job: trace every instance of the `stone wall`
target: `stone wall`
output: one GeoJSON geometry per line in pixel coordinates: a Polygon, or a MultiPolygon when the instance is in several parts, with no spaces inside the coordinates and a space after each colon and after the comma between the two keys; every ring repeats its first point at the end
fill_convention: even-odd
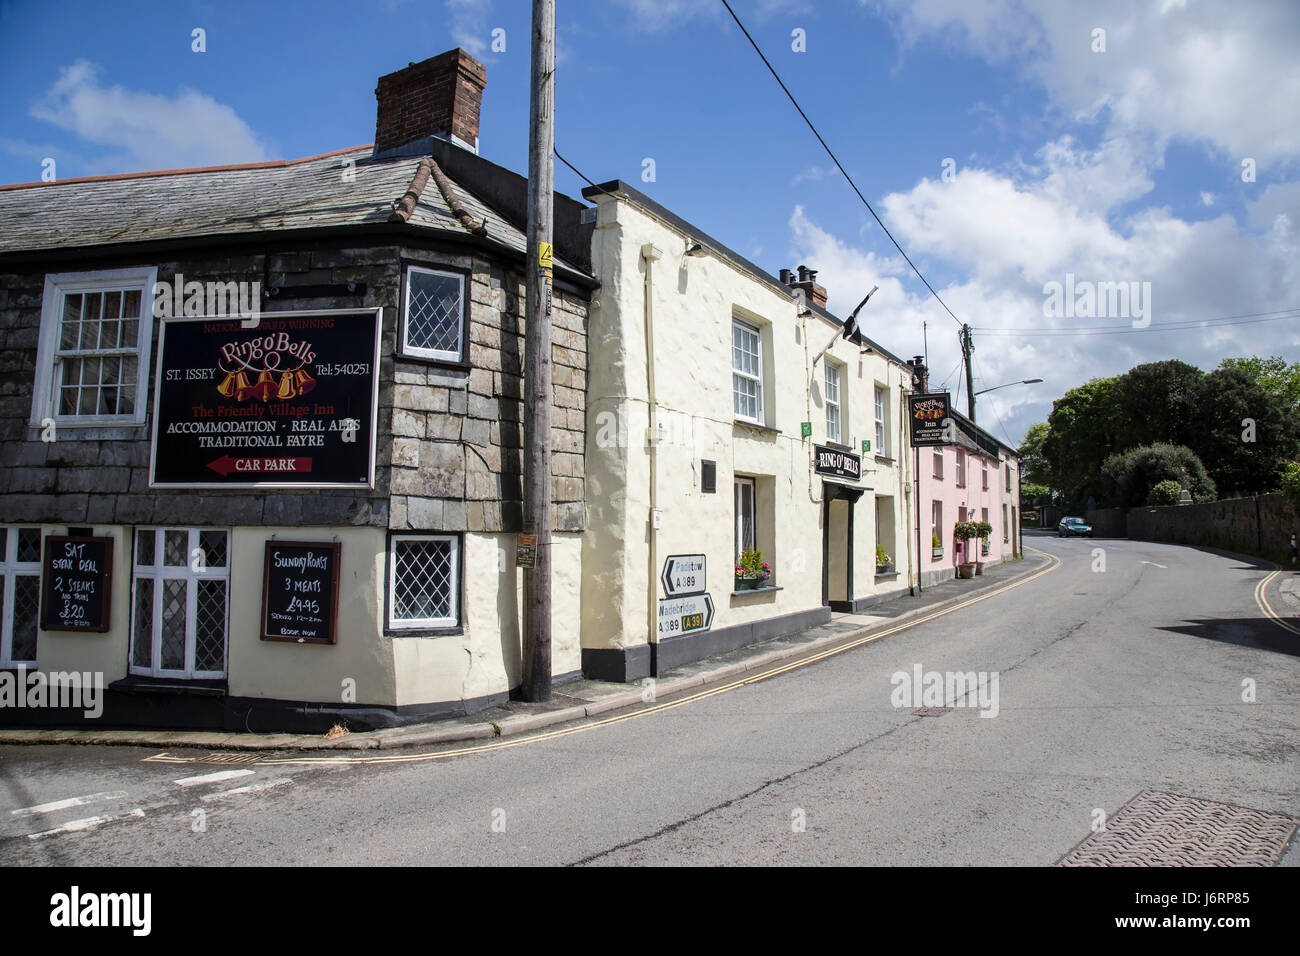
{"type": "Polygon", "coordinates": [[[1131,508],[1127,513],[1127,536],[1132,539],[1205,546],[1287,562],[1291,553],[1290,534],[1300,534],[1300,516],[1283,494],[1269,494],[1255,497],[1225,500],[1180,506],[1131,508]]]}
{"type": "MultiPolygon", "coordinates": [[[[364,282],[366,293],[335,298],[272,298],[263,302],[263,312],[383,307],[376,451],[376,483],[373,489],[187,491],[149,488],[150,424],[105,430],[61,426],[54,442],[44,442],[30,421],[46,267],[0,274],[0,521],[81,524],[365,525],[401,529],[457,531],[513,531],[521,519],[522,378],[524,277],[517,268],[483,258],[409,246],[348,247],[305,244],[254,255],[218,252],[157,263],[159,282],[170,282],[178,271],[189,281],[258,281],[269,287],[364,282]],[[471,272],[469,369],[448,367],[395,356],[403,262],[460,268],[471,272]]],[[[554,528],[580,532],[585,526],[584,452],[587,300],[557,289],[553,315],[554,402],[552,411],[554,528]]],[[[141,264],[136,260],[81,260],[48,265],[49,272],[87,271],[141,264]]],[[[158,321],[154,321],[152,361],[157,361],[158,321]]],[[[149,407],[152,411],[154,376],[150,369],[149,407]]]]}

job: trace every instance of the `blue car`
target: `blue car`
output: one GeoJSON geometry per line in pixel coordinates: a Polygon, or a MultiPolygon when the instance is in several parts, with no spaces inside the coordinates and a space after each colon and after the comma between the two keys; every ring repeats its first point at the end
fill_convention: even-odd
{"type": "Polygon", "coordinates": [[[1093,527],[1082,517],[1065,517],[1058,523],[1058,537],[1079,536],[1093,537],[1093,527]]]}

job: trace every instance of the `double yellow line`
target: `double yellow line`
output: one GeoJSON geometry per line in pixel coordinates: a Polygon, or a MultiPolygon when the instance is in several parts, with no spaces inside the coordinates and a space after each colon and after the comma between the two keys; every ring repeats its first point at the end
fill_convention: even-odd
{"type": "Polygon", "coordinates": [[[580,723],[546,732],[430,753],[358,755],[301,756],[257,760],[255,765],[328,765],[391,764],[437,760],[501,750],[589,731],[628,720],[648,716],[718,695],[799,669],[955,612],[1024,585],[1057,569],[1063,563],[1057,556],[1038,551],[1050,560],[1047,566],[1024,577],[966,600],[908,620],[881,631],[840,644],[821,652],[681,698],[595,721],[580,723]]]}
{"type": "Polygon", "coordinates": [[[1300,635],[1300,629],[1290,623],[1277,613],[1268,602],[1266,594],[1268,584],[1283,573],[1280,569],[1272,572],[1259,582],[1254,593],[1256,602],[1264,615],[1292,634],[1300,635]]]}

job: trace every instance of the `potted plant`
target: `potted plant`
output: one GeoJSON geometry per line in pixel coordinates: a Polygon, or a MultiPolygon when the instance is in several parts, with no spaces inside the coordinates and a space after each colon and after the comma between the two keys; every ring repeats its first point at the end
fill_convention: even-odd
{"type": "Polygon", "coordinates": [[[876,575],[889,573],[892,569],[892,559],[882,545],[877,545],[876,552],[876,575]]]}
{"type": "MultiPolygon", "coordinates": [[[[976,523],[979,533],[980,543],[980,557],[988,557],[990,550],[990,536],[993,529],[991,524],[986,521],[980,521],[976,523]]],[[[976,565],[976,575],[983,574],[983,562],[977,560],[976,565]]]]}
{"type": "Polygon", "coordinates": [[[943,556],[943,548],[941,540],[937,534],[932,534],[932,560],[941,560],[943,556]]]}
{"type": "Polygon", "coordinates": [[[771,566],[762,561],[762,551],[757,549],[750,549],[742,552],[735,565],[735,591],[758,589],[771,575],[771,566]]]}
{"type": "MultiPolygon", "coordinates": [[[[954,526],[954,537],[967,543],[964,552],[969,552],[969,541],[979,536],[979,523],[972,521],[961,521],[954,526]]],[[[961,578],[968,579],[974,576],[977,562],[967,560],[958,565],[958,573],[961,578]]]]}

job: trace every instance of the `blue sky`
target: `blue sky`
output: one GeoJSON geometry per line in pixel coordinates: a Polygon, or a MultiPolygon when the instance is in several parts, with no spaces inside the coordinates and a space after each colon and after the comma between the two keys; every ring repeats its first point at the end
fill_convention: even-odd
{"type": "MultiPolygon", "coordinates": [[[[1147,361],[1177,357],[1209,369],[1226,355],[1277,354],[1300,360],[1300,319],[1162,332],[1170,324],[1300,307],[1300,64],[1300,8],[1296,4],[1105,0],[1085,5],[1032,0],[888,0],[828,2],[736,0],[735,9],[881,216],[956,314],[976,328],[977,389],[1035,376],[1045,384],[1005,389],[981,399],[980,422],[1015,442],[1067,387],[1147,361]],[[1078,330],[1129,326],[1129,315],[1055,319],[1044,314],[1044,285],[1069,275],[1081,281],[1150,283],[1149,326],[1121,334],[1077,334],[1078,330]],[[1254,160],[1254,182],[1242,181],[1245,159],[1254,160]],[[806,50],[793,50],[795,29],[804,31],[806,50]]],[[[55,159],[58,177],[307,156],[373,140],[376,77],[459,44],[487,66],[479,152],[507,168],[526,170],[529,4],[520,0],[377,0],[373,3],[44,3],[0,1],[0,182],[39,180],[44,158],[55,159]],[[206,53],[191,51],[195,27],[205,30],[206,53]],[[505,52],[490,47],[497,28],[505,30],[505,52]]],[[[842,315],[875,283],[882,287],[863,314],[866,331],[903,357],[921,352],[924,321],[937,382],[957,364],[956,324],[926,292],[843,181],[717,0],[558,0],[557,147],[594,181],[622,178],[773,273],[802,263],[816,269],[842,315]],[[655,181],[642,180],[646,158],[654,159],[655,181]]],[[[580,180],[557,164],[557,188],[577,196],[580,180]]]]}

